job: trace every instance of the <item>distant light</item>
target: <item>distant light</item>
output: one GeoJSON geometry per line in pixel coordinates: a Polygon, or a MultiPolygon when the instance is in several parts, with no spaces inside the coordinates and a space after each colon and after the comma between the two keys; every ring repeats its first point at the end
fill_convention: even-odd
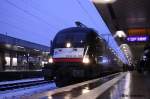
{"type": "Polygon", "coordinates": [[[8,48],[11,48],[11,45],[9,44],[4,45],[8,48]]]}
{"type": "Polygon", "coordinates": [[[71,43],[67,42],[69,43],[66,43],[66,47],[69,48],[71,47],[71,43]]]}
{"type": "Polygon", "coordinates": [[[33,50],[38,51],[39,51],[41,50],[35,49],[33,50]]]}
{"type": "Polygon", "coordinates": [[[51,63],[53,63],[53,58],[51,58],[53,57],[49,58],[48,62],[51,63]]]}
{"type": "Polygon", "coordinates": [[[117,55],[115,52],[114,55],[117,55]]]}
{"type": "Polygon", "coordinates": [[[126,52],[129,50],[124,50],[126,52]]]}
{"type": "Polygon", "coordinates": [[[17,66],[17,58],[15,57],[13,58],[12,59],[12,66],[17,66]]]}
{"type": "Polygon", "coordinates": [[[145,54],[149,52],[148,48],[147,50],[144,51],[145,54]]]}
{"type": "Polygon", "coordinates": [[[48,96],[48,98],[46,99],[53,99],[52,96],[48,96]]]}
{"type": "Polygon", "coordinates": [[[16,47],[20,48],[24,48],[25,47],[19,46],[16,47]]]}
{"type": "Polygon", "coordinates": [[[42,66],[45,66],[43,65],[49,63],[45,61],[42,61],[42,66]]]}
{"type": "Polygon", "coordinates": [[[103,56],[98,57],[100,58],[99,63],[101,64],[105,64],[109,62],[107,57],[103,56]]]}
{"type": "Polygon", "coordinates": [[[102,0],[108,2],[112,2],[114,0],[102,0]]]}
{"type": "Polygon", "coordinates": [[[83,40],[81,40],[80,43],[83,43],[83,40]]]}
{"type": "Polygon", "coordinates": [[[112,52],[115,53],[115,52],[112,48],[112,52]]]}
{"type": "Polygon", "coordinates": [[[143,58],[144,59],[148,58],[144,55],[143,58]]]}
{"type": "Polygon", "coordinates": [[[108,63],[108,60],[105,56],[102,61],[102,63],[108,63]]]}
{"type": "Polygon", "coordinates": [[[95,3],[100,3],[105,4],[109,3],[113,3],[117,0],[91,0],[95,3]]]}
{"type": "Polygon", "coordinates": [[[6,65],[9,66],[10,66],[10,57],[7,57],[6,55],[5,59],[6,61],[6,65]]]}
{"type": "Polygon", "coordinates": [[[115,62],[117,59],[118,58],[114,58],[115,62]]]}

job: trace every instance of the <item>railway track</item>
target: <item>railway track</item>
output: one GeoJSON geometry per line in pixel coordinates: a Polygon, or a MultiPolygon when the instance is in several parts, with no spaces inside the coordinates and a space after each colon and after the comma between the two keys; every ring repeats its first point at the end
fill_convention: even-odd
{"type": "Polygon", "coordinates": [[[24,82],[17,83],[5,84],[0,85],[0,91],[12,90],[15,89],[27,87],[38,85],[42,84],[49,83],[48,81],[40,80],[36,81],[24,82]]]}
{"type": "MultiPolygon", "coordinates": [[[[17,82],[2,84],[0,84],[0,91],[4,91],[17,89],[22,88],[34,86],[38,85],[43,84],[49,83],[49,81],[41,80],[38,80],[36,81],[21,82],[17,82]]],[[[120,73],[114,73],[116,74],[112,74],[107,76],[102,77],[101,79],[105,80],[106,79],[112,78],[112,77],[117,75],[120,73]]]]}

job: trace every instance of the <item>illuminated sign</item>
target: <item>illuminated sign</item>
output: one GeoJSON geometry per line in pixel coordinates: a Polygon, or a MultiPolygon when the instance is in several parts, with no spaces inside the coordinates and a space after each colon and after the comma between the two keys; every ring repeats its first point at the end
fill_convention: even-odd
{"type": "Polygon", "coordinates": [[[149,37],[147,36],[129,36],[128,38],[127,36],[127,41],[132,42],[144,42],[149,40],[149,37]]]}
{"type": "Polygon", "coordinates": [[[150,29],[149,28],[145,29],[147,28],[135,28],[131,29],[128,29],[127,32],[128,36],[141,36],[150,35],[150,29]]]}

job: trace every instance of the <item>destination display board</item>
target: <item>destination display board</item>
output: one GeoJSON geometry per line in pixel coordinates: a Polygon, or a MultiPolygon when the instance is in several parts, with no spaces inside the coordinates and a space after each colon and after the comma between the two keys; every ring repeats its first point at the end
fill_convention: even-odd
{"type": "Polygon", "coordinates": [[[134,28],[132,29],[128,29],[127,32],[127,36],[126,40],[129,42],[145,42],[149,41],[150,35],[150,29],[148,28],[134,28]]]}
{"type": "Polygon", "coordinates": [[[149,36],[128,36],[127,39],[127,41],[132,42],[144,42],[149,41],[149,36]]]}

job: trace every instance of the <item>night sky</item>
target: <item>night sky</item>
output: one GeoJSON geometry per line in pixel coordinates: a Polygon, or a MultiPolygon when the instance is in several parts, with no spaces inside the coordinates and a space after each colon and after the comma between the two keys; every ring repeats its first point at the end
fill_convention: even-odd
{"type": "MultiPolygon", "coordinates": [[[[111,34],[108,28],[92,3],[91,0],[0,0],[0,33],[2,34],[6,34],[10,36],[18,38],[36,43],[49,46],[49,42],[53,39],[56,33],[60,30],[67,27],[71,27],[75,26],[74,22],[76,21],[80,21],[81,22],[89,27],[93,28],[99,32],[99,34],[111,34]]],[[[115,48],[116,52],[120,53],[121,54],[120,50],[116,49],[118,47],[116,43],[112,37],[108,39],[111,41],[107,42],[112,44],[110,46],[115,48]]],[[[105,36],[104,38],[108,38],[108,37],[105,36]]]]}

